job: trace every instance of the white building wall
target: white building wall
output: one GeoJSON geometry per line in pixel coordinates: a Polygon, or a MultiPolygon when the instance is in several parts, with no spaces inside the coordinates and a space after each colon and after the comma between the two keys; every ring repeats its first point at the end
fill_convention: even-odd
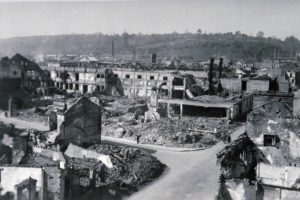
{"type": "Polygon", "coordinates": [[[44,173],[42,169],[42,168],[21,167],[0,167],[1,171],[1,185],[2,189],[1,194],[5,194],[7,192],[13,192],[16,198],[17,192],[15,186],[16,185],[29,178],[30,177],[33,179],[37,180],[36,186],[36,190],[42,193],[43,195],[44,185],[44,173]]]}

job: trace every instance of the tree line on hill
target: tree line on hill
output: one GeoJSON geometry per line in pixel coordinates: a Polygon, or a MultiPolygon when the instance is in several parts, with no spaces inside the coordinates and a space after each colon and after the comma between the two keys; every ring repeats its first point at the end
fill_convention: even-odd
{"type": "Polygon", "coordinates": [[[97,57],[106,55],[109,56],[112,54],[112,40],[114,44],[114,52],[116,56],[121,55],[136,55],[140,57],[154,53],[161,57],[175,57],[191,59],[206,59],[214,55],[225,56],[231,59],[242,59],[249,62],[260,61],[264,59],[272,59],[274,55],[284,57],[295,56],[296,52],[300,52],[300,42],[296,37],[292,36],[288,37],[283,40],[273,37],[264,37],[263,31],[258,32],[256,36],[250,36],[237,31],[234,33],[203,33],[200,29],[195,33],[177,33],[177,32],[162,34],[130,34],[125,32],[121,34],[108,35],[100,33],[90,34],[74,34],[66,35],[40,36],[20,37],[0,40],[0,57],[13,55],[17,52],[32,58],[36,55],[41,54],[92,54],[97,57]]]}

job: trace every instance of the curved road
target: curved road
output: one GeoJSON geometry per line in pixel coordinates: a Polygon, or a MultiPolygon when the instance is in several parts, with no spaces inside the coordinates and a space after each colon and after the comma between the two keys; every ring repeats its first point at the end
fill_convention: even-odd
{"type": "MultiPolygon", "coordinates": [[[[160,178],[125,200],[213,200],[217,194],[218,184],[218,180],[220,172],[219,168],[216,164],[216,154],[225,146],[221,141],[219,143],[205,150],[185,152],[177,152],[161,149],[156,149],[156,151],[153,155],[157,157],[161,162],[165,163],[168,167],[164,174],[160,178]]],[[[38,123],[32,122],[27,122],[13,118],[7,118],[0,114],[0,121],[7,123],[13,123],[18,128],[31,128],[38,129],[43,131],[47,130],[47,127],[38,123]]],[[[232,140],[245,131],[245,126],[240,127],[232,133],[232,140]]],[[[138,145],[138,147],[147,148],[142,145],[138,145]]],[[[126,144],[123,140],[118,142],[126,144]]],[[[128,146],[133,144],[127,143],[128,146]]],[[[155,149],[154,145],[151,149],[155,149]]]]}
{"type": "MultiPolygon", "coordinates": [[[[216,164],[216,155],[225,145],[221,142],[214,146],[205,150],[188,152],[174,152],[158,150],[154,155],[161,161],[167,165],[168,169],[163,176],[150,185],[145,187],[145,188],[126,199],[129,200],[200,200],[214,200],[217,193],[218,185],[218,181],[220,173],[219,167],[216,164]]],[[[233,140],[246,130],[244,125],[233,132],[232,137],[233,140]]]]}

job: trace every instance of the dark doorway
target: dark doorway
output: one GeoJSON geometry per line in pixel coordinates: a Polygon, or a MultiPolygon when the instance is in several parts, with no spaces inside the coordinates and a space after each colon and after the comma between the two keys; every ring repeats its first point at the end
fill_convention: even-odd
{"type": "Polygon", "coordinates": [[[88,86],[87,85],[83,85],[83,93],[87,93],[88,89],[88,86]]]}
{"type": "Polygon", "coordinates": [[[243,80],[242,81],[242,91],[246,91],[247,89],[247,81],[243,80]]]}

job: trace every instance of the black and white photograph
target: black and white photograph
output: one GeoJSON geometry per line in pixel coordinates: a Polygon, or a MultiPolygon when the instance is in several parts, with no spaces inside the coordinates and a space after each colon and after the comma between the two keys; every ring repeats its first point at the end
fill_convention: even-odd
{"type": "Polygon", "coordinates": [[[0,0],[0,200],[300,200],[300,0],[295,0],[68,0],[0,0]]]}

